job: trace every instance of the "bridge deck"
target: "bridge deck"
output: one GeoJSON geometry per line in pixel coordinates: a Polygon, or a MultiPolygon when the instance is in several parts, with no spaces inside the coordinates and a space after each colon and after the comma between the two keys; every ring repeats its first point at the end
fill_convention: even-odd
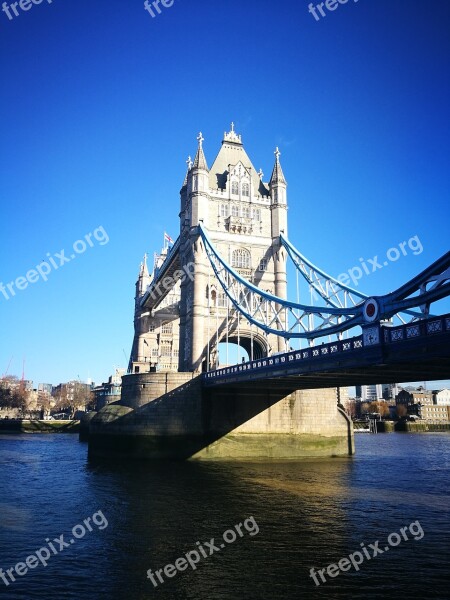
{"type": "Polygon", "coordinates": [[[222,386],[239,389],[249,394],[260,394],[262,390],[273,389],[290,393],[296,389],[308,389],[382,383],[446,379],[450,378],[450,314],[392,328],[383,326],[372,327],[370,337],[366,334],[358,337],[291,352],[220,369],[203,374],[203,387],[222,386]]]}

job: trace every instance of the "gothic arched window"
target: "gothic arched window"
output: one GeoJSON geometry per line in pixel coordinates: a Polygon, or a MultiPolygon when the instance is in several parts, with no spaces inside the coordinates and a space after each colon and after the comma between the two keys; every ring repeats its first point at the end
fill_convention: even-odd
{"type": "Polygon", "coordinates": [[[239,215],[239,211],[238,206],[234,205],[233,205],[231,209],[231,213],[233,217],[238,217],[239,215]]]}
{"type": "Polygon", "coordinates": [[[237,180],[232,182],[231,192],[232,194],[237,195],[239,194],[239,188],[237,180]]]}
{"type": "Polygon", "coordinates": [[[170,357],[172,353],[172,346],[171,342],[167,341],[163,341],[160,346],[161,350],[161,356],[164,357],[170,357]]]}
{"type": "Polygon", "coordinates": [[[227,297],[225,293],[218,293],[217,300],[217,307],[223,308],[227,306],[227,297]]]}
{"type": "Polygon", "coordinates": [[[161,330],[162,334],[172,334],[173,330],[173,328],[172,323],[168,322],[163,322],[161,330]]]}
{"type": "Polygon", "coordinates": [[[232,252],[232,266],[234,267],[241,268],[250,269],[251,263],[251,259],[250,252],[245,249],[237,249],[232,252]]]}
{"type": "Polygon", "coordinates": [[[242,195],[246,197],[249,197],[250,193],[250,188],[248,183],[243,183],[242,188],[242,195]]]}

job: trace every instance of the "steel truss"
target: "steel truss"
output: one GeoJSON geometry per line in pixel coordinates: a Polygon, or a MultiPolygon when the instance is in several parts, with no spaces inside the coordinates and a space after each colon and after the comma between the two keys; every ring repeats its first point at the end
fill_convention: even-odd
{"type": "MultiPolygon", "coordinates": [[[[280,243],[286,250],[297,270],[302,276],[313,291],[324,300],[327,305],[340,308],[345,308],[349,306],[356,306],[369,299],[369,296],[346,285],[340,282],[317,267],[298,251],[288,239],[281,234],[280,237],[280,243]]],[[[408,321],[419,319],[423,317],[421,313],[410,311],[406,311],[395,315],[403,325],[408,321]]]]}
{"type": "Polygon", "coordinates": [[[296,303],[280,298],[262,290],[240,276],[218,253],[209,239],[204,227],[200,224],[198,228],[213,270],[224,291],[236,309],[249,321],[267,333],[271,333],[287,339],[294,338],[312,339],[332,335],[339,335],[354,327],[389,319],[400,312],[405,312],[412,308],[419,307],[420,313],[408,313],[415,318],[422,318],[428,315],[430,304],[442,298],[450,295],[450,251],[405,285],[390,294],[379,297],[368,297],[363,294],[345,286],[315,267],[300,255],[285,237],[279,240],[292,257],[297,256],[299,270],[324,301],[327,306],[315,306],[296,303]]]}

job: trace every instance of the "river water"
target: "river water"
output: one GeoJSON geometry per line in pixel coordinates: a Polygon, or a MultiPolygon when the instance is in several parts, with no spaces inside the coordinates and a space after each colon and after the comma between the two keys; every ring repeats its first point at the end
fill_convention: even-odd
{"type": "Polygon", "coordinates": [[[357,454],[351,458],[286,462],[158,463],[154,464],[88,463],[86,444],[78,442],[77,435],[0,435],[0,562],[6,581],[0,579],[1,596],[10,599],[144,600],[149,598],[203,600],[324,598],[331,599],[450,598],[449,502],[450,472],[450,434],[385,434],[356,436],[357,454]],[[343,570],[333,567],[317,576],[318,586],[309,573],[340,562],[343,570]],[[21,576],[10,570],[15,582],[5,572],[28,559],[30,566],[17,566],[21,576]],[[195,569],[184,559],[177,563],[180,569],[165,567],[186,556],[187,552],[195,569]],[[44,547],[41,561],[29,557],[44,547]],[[341,561],[352,553],[356,571],[350,560],[341,561]],[[150,568],[155,584],[146,576],[150,568]],[[160,570],[161,583],[154,572],[160,570]]]}

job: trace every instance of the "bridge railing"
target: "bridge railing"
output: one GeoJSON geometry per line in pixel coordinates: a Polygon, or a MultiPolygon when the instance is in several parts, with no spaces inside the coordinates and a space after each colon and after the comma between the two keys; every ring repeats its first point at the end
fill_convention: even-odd
{"type": "Polygon", "coordinates": [[[361,336],[288,352],[288,353],[275,355],[243,363],[216,369],[203,374],[203,381],[210,384],[215,381],[259,371],[274,370],[301,364],[303,362],[308,363],[350,354],[362,352],[369,347],[385,345],[392,345],[417,338],[450,332],[450,314],[439,317],[435,317],[414,323],[393,327],[377,324],[366,329],[361,336]]]}
{"type": "Polygon", "coordinates": [[[290,365],[294,362],[303,361],[308,361],[331,356],[340,353],[345,353],[362,350],[364,348],[362,335],[351,339],[324,344],[319,346],[296,350],[283,354],[275,355],[235,365],[225,367],[202,374],[204,379],[215,379],[246,372],[271,368],[277,368],[290,365]]]}
{"type": "Polygon", "coordinates": [[[417,322],[396,327],[393,328],[383,327],[384,333],[384,342],[387,343],[393,344],[414,338],[438,334],[450,331],[450,315],[447,314],[440,317],[434,317],[430,319],[422,320],[417,322]]]}

